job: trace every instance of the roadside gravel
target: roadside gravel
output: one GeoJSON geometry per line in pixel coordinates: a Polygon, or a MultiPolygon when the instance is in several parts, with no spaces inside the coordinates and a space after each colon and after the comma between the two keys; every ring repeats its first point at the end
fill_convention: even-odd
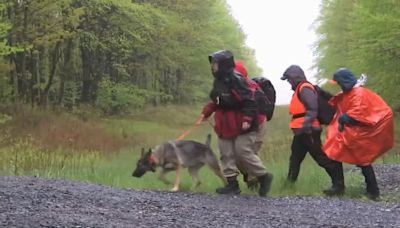
{"type": "MultiPolygon", "coordinates": [[[[117,189],[106,186],[62,180],[52,180],[30,177],[0,177],[0,227],[400,227],[400,202],[389,203],[385,202],[361,201],[335,198],[311,197],[292,197],[270,198],[263,199],[255,196],[220,196],[192,193],[177,193],[150,191],[140,191],[128,189],[117,189]]],[[[381,189],[382,194],[391,194],[399,191],[400,175],[400,165],[379,165],[375,167],[381,189]]]]}

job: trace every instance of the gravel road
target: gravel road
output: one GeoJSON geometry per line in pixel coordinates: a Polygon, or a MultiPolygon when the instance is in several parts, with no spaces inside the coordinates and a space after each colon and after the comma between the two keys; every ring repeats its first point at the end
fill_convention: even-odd
{"type": "MultiPolygon", "coordinates": [[[[361,201],[335,198],[311,197],[291,197],[269,198],[264,199],[254,196],[218,196],[205,194],[160,192],[154,191],[139,191],[128,189],[117,189],[106,186],[62,180],[49,180],[31,177],[0,177],[0,227],[400,227],[400,202],[389,203],[385,202],[361,201]]],[[[375,168],[383,195],[399,192],[400,174],[400,165],[380,165],[375,168]]]]}

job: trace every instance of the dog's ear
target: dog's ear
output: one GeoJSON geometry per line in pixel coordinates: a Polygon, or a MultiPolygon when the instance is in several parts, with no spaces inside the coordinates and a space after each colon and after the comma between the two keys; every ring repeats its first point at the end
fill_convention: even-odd
{"type": "Polygon", "coordinates": [[[152,150],[153,149],[149,148],[146,154],[146,156],[150,156],[152,154],[152,150]]]}
{"type": "Polygon", "coordinates": [[[144,157],[145,149],[143,148],[141,148],[141,157],[144,157]]]}

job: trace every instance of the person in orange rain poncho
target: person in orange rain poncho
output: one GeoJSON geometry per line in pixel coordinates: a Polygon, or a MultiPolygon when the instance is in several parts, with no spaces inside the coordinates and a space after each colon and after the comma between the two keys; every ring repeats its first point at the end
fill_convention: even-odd
{"type": "Polygon", "coordinates": [[[341,68],[333,75],[333,80],[341,87],[342,91],[331,99],[330,103],[336,108],[337,112],[332,122],[328,127],[326,142],[324,146],[324,150],[328,157],[334,160],[347,163],[354,164],[360,167],[365,178],[367,196],[372,199],[377,199],[379,196],[379,190],[373,168],[371,165],[379,156],[386,152],[394,146],[394,130],[393,113],[391,109],[380,96],[368,89],[360,86],[355,86],[357,81],[354,75],[349,69],[341,68]]]}

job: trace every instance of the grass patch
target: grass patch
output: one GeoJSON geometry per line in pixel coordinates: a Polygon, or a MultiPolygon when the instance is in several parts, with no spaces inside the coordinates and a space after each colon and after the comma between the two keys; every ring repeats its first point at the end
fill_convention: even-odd
{"type": "Polygon", "coordinates": [[[21,139],[28,140],[37,147],[52,150],[64,149],[78,151],[87,151],[113,152],[131,146],[133,141],[130,135],[116,134],[100,124],[103,120],[99,118],[95,117],[90,118],[65,114],[60,114],[34,110],[21,112],[15,115],[1,126],[1,132],[4,137],[3,144],[12,144],[21,139]]]}
{"type": "Polygon", "coordinates": [[[27,139],[20,139],[13,144],[0,148],[0,153],[2,158],[0,162],[0,170],[3,175],[20,175],[43,176],[49,175],[58,177],[67,172],[76,172],[77,175],[81,175],[81,171],[87,167],[93,170],[95,169],[95,161],[100,158],[100,153],[89,151],[69,151],[61,149],[51,150],[40,148],[33,145],[31,140],[27,139]]]}
{"type": "MultiPolygon", "coordinates": [[[[201,112],[201,106],[169,106],[148,109],[129,117],[121,117],[103,118],[88,116],[84,118],[64,114],[60,115],[35,112],[18,116],[13,116],[0,124],[4,133],[0,141],[0,153],[2,158],[0,162],[0,174],[5,175],[21,175],[68,179],[103,184],[122,188],[168,190],[172,188],[172,184],[166,185],[158,180],[158,173],[147,173],[141,178],[133,178],[131,174],[139,157],[141,148],[151,148],[165,141],[175,139],[192,126],[201,112]],[[73,136],[82,140],[61,140],[73,136]]],[[[297,183],[293,185],[286,183],[286,179],[292,134],[288,126],[291,117],[287,114],[287,107],[277,107],[273,121],[268,123],[264,146],[259,153],[268,171],[274,173],[274,180],[270,195],[274,197],[292,195],[321,195],[321,190],[330,186],[330,179],[323,169],[318,166],[308,154],[303,163],[297,183]]],[[[192,189],[192,180],[185,169],[183,178],[182,185],[182,191],[189,191],[215,193],[215,188],[222,186],[221,181],[205,166],[199,173],[203,184],[196,189],[192,189]]],[[[345,177],[346,183],[346,197],[351,198],[363,199],[364,185],[362,175],[358,172],[352,172],[346,171],[345,177]]],[[[212,147],[218,158],[217,139],[209,122],[205,122],[185,138],[205,142],[207,134],[212,133],[212,147]]],[[[375,163],[400,163],[399,148],[395,147],[375,163]]],[[[256,194],[246,188],[240,177],[240,183],[243,194],[256,194]]],[[[174,171],[166,176],[172,183],[174,179],[174,171]]],[[[399,194],[391,196],[388,200],[400,200],[399,194]]]]}

